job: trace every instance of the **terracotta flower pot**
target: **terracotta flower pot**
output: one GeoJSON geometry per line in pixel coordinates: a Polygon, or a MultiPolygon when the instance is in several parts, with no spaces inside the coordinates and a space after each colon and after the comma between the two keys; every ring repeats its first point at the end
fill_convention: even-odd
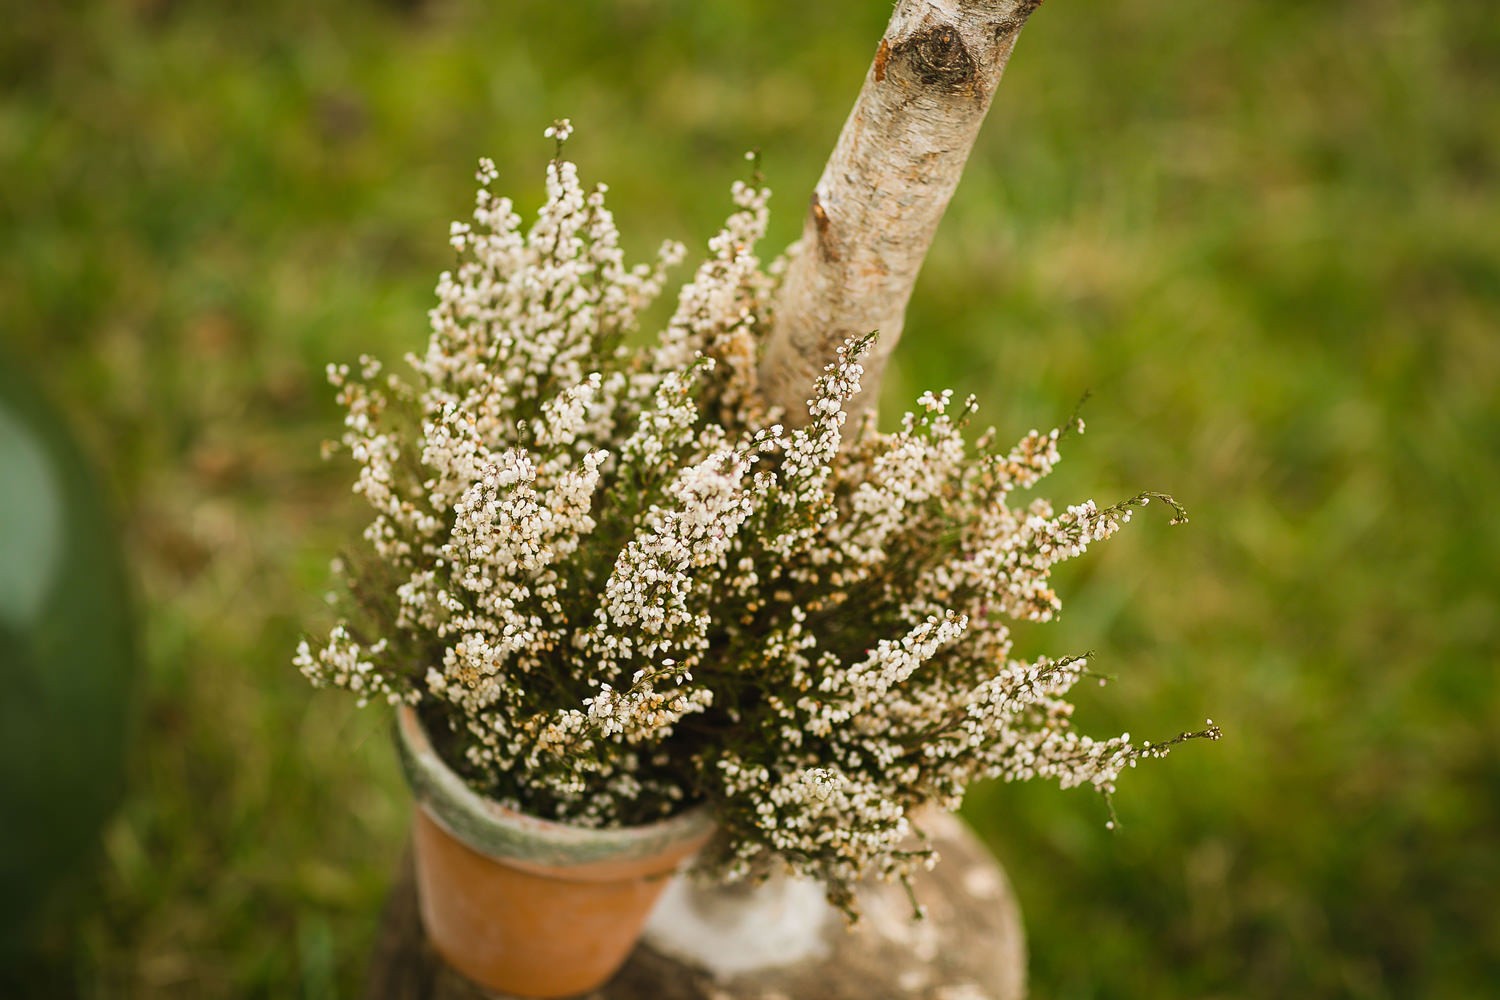
{"type": "Polygon", "coordinates": [[[402,762],[416,799],[413,838],[419,906],[424,928],[435,950],[451,967],[482,987],[506,993],[537,997],[564,997],[587,992],[605,983],[628,958],[656,901],[674,872],[704,845],[715,830],[708,810],[700,807],[651,826],[608,829],[587,829],[530,817],[504,808],[474,792],[438,758],[413,708],[402,707],[397,714],[397,740],[402,762]]]}

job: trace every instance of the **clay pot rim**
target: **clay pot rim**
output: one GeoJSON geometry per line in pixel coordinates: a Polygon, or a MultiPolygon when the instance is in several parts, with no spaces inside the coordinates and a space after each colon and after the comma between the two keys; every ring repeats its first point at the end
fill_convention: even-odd
{"type": "Polygon", "coordinates": [[[420,807],[448,833],[475,850],[521,868],[558,877],[593,880],[633,868],[643,875],[669,871],[708,840],[716,828],[713,812],[706,803],[655,823],[632,827],[588,828],[539,818],[509,809],[471,789],[436,753],[414,707],[403,705],[395,713],[396,742],[404,772],[420,807]]]}

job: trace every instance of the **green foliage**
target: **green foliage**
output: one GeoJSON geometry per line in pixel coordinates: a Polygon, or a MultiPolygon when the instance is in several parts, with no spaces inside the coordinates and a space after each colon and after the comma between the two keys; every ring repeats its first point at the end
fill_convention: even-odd
{"type": "MultiPolygon", "coordinates": [[[[930,259],[885,387],[893,404],[935,384],[982,396],[986,421],[1017,430],[1054,423],[1090,387],[1092,427],[1053,476],[1057,495],[1125,496],[1143,485],[1167,487],[1193,511],[1187,528],[1127,534],[1059,579],[1068,614],[1020,639],[1038,649],[1092,649],[1117,682],[1078,712],[1086,728],[1166,732],[1207,712],[1226,729],[1223,743],[1140,770],[1121,791],[1113,835],[1096,800],[1039,786],[994,788],[971,796],[969,813],[1008,864],[1026,908],[1037,996],[1483,996],[1498,976],[1500,705],[1493,660],[1500,530],[1488,507],[1500,490],[1491,444],[1500,438],[1500,205],[1492,194],[1500,153],[1500,24],[1484,4],[1270,3],[1216,6],[1146,0],[1131,5],[1047,4],[1031,20],[930,259]]],[[[69,406],[127,510],[150,685],[129,800],[108,833],[99,883],[44,927],[47,994],[328,996],[355,990],[408,808],[381,723],[334,696],[312,699],[286,660],[308,598],[327,584],[323,559],[358,525],[341,470],[317,462],[317,444],[336,418],[321,364],[366,350],[391,357],[420,341],[447,223],[469,205],[469,165],[489,154],[523,206],[539,202],[537,133],[566,113],[581,127],[576,153],[607,176],[629,256],[639,260],[664,236],[696,244],[713,232],[744,148],[760,147],[775,202],[769,247],[787,242],[888,14],[885,4],[506,3],[200,5],[125,1],[89,6],[22,4],[0,30],[0,324],[25,365],[69,406]]]]}

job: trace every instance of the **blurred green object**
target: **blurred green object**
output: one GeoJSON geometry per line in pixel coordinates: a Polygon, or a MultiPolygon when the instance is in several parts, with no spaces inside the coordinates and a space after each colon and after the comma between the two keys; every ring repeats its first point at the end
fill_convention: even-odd
{"type": "Polygon", "coordinates": [[[120,546],[96,481],[62,420],[11,361],[0,355],[0,689],[0,853],[0,957],[24,945],[40,910],[56,887],[79,869],[98,839],[101,826],[122,798],[135,656],[120,546]]]}

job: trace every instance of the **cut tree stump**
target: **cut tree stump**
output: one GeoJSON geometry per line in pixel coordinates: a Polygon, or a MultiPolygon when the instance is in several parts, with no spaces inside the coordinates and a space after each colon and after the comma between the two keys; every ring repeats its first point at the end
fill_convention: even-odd
{"type": "MultiPolygon", "coordinates": [[[[929,1000],[1019,1000],[1025,993],[1025,947],[1020,915],[1008,879],[980,841],[961,821],[944,813],[929,823],[929,831],[942,859],[933,872],[923,874],[916,883],[918,899],[928,908],[926,920],[912,921],[910,903],[901,886],[873,883],[861,888],[862,921],[850,930],[837,918],[823,928],[826,956],[780,967],[761,967],[720,979],[696,965],[669,957],[643,942],[611,983],[587,996],[592,1000],[895,1000],[902,997],[929,1000]]],[[[409,854],[388,900],[369,969],[366,1000],[475,1000],[491,996],[446,967],[429,948],[420,923],[409,854]]]]}

